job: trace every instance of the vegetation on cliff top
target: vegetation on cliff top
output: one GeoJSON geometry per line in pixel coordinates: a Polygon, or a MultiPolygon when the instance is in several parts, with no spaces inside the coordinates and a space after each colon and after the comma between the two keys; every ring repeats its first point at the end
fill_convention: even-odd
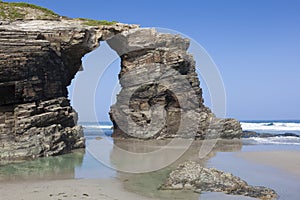
{"type": "MultiPolygon", "coordinates": [[[[13,2],[15,3],[4,2],[0,0],[0,20],[12,20],[10,21],[21,19],[58,19],[60,16],[54,12],[46,8],[31,4],[22,2],[13,2]]],[[[93,26],[108,25],[112,25],[118,22],[115,21],[109,22],[110,21],[102,20],[97,20],[82,18],[77,18],[77,20],[81,20],[84,25],[93,26]]]]}
{"type": "Polygon", "coordinates": [[[48,9],[35,5],[21,2],[15,3],[11,3],[0,1],[0,19],[7,20],[28,19],[55,19],[59,18],[59,15],[48,9]]]}
{"type": "Polygon", "coordinates": [[[95,26],[108,25],[112,25],[118,22],[116,21],[110,21],[112,22],[105,20],[96,20],[84,18],[76,18],[79,20],[83,21],[83,24],[90,26],[95,26]]]}

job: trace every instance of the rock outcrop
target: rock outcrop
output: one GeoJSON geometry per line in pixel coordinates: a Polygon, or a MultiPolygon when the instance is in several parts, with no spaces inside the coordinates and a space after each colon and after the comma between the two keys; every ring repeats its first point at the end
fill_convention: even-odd
{"type": "Polygon", "coordinates": [[[300,136],[298,134],[294,133],[284,133],[280,134],[268,133],[260,133],[252,131],[243,131],[242,138],[254,138],[252,137],[264,138],[281,137],[291,137],[300,138],[300,136]]]}
{"type": "Polygon", "coordinates": [[[67,98],[67,89],[75,75],[82,67],[81,58],[85,55],[99,46],[99,42],[107,40],[109,44],[120,56],[122,60],[119,77],[122,90],[118,96],[116,105],[112,106],[110,115],[114,125],[114,136],[142,138],[172,138],[176,137],[191,138],[231,138],[240,137],[242,132],[239,122],[233,119],[217,119],[211,111],[203,103],[202,91],[196,71],[193,56],[187,52],[189,45],[189,40],[176,35],[158,33],[155,29],[140,29],[135,25],[127,25],[119,23],[80,19],[70,19],[61,17],[46,9],[23,3],[8,3],[0,2],[0,8],[6,11],[0,14],[0,161],[22,159],[62,154],[76,148],[84,147],[84,141],[82,129],[77,124],[77,114],[67,98]]]}
{"type": "Polygon", "coordinates": [[[271,189],[265,187],[259,186],[251,186],[249,185],[238,177],[236,177],[231,174],[227,173],[214,169],[205,168],[195,162],[189,161],[180,165],[175,171],[171,172],[169,176],[165,182],[161,187],[161,189],[172,190],[193,190],[197,192],[205,191],[216,192],[223,192],[227,194],[238,195],[242,195],[256,198],[265,200],[269,200],[276,199],[277,195],[275,191],[271,189]]]}
{"type": "Polygon", "coordinates": [[[195,62],[192,55],[187,52],[189,45],[189,40],[177,35],[159,33],[154,29],[134,29],[119,34],[108,40],[109,45],[118,52],[121,58],[121,71],[119,75],[120,82],[122,89],[117,98],[116,104],[111,107],[110,117],[114,124],[114,136],[118,137],[157,138],[172,138],[176,137],[195,138],[203,139],[207,137],[212,138],[238,138],[242,135],[242,130],[239,122],[234,119],[217,119],[209,108],[205,107],[203,103],[202,91],[195,66],[195,62]]]}
{"type": "Polygon", "coordinates": [[[40,20],[33,19],[29,20],[3,21],[0,22],[0,163],[10,162],[16,160],[47,156],[56,155],[68,152],[73,149],[85,147],[82,128],[77,125],[77,114],[71,106],[67,96],[68,94],[67,89],[75,75],[80,69],[82,64],[81,59],[84,55],[98,47],[101,40],[105,40],[113,35],[138,26],[121,24],[117,23],[109,26],[88,26],[84,24],[82,20],[78,20],[62,18],[54,18],[56,19],[40,20]]]}

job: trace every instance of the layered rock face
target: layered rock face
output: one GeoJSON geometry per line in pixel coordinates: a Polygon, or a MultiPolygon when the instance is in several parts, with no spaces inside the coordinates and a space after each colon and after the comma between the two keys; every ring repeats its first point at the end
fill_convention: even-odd
{"type": "Polygon", "coordinates": [[[77,114],[70,105],[67,89],[75,75],[82,67],[81,58],[86,54],[99,46],[99,42],[108,40],[109,45],[120,55],[122,62],[119,76],[122,90],[118,96],[116,105],[112,106],[110,115],[114,125],[114,136],[142,138],[172,138],[176,137],[195,138],[217,137],[230,138],[239,137],[242,132],[239,122],[233,119],[217,119],[213,114],[203,103],[202,92],[196,71],[193,56],[187,52],[189,45],[189,40],[176,35],[158,33],[153,29],[140,29],[135,25],[115,24],[99,26],[87,26],[81,20],[69,19],[56,16],[50,19],[38,20],[33,18],[31,13],[26,11],[24,20],[6,21],[0,21],[0,156],[0,162],[44,156],[56,155],[67,152],[75,148],[84,147],[84,140],[81,127],[77,126],[77,114]]]}
{"type": "Polygon", "coordinates": [[[120,32],[135,27],[126,25],[118,24],[110,26],[92,27],[83,25],[79,20],[59,19],[53,20],[24,20],[11,22],[5,21],[0,22],[0,141],[0,161],[2,162],[14,160],[62,154],[76,148],[80,148],[84,147],[84,141],[82,128],[77,125],[77,114],[71,106],[67,96],[67,87],[71,82],[77,72],[81,67],[81,58],[87,53],[98,47],[100,41],[120,32]]]}
{"type": "Polygon", "coordinates": [[[156,138],[172,138],[176,137],[193,138],[199,138],[203,139],[208,136],[211,138],[235,138],[241,136],[242,130],[239,122],[233,119],[217,119],[214,115],[203,103],[204,102],[197,73],[195,67],[195,62],[192,55],[187,52],[189,45],[189,40],[176,35],[158,33],[155,29],[134,29],[119,34],[107,41],[109,45],[118,52],[121,58],[121,71],[119,75],[120,82],[122,89],[117,98],[116,104],[111,107],[110,117],[114,124],[114,136],[119,137],[156,138]]]}

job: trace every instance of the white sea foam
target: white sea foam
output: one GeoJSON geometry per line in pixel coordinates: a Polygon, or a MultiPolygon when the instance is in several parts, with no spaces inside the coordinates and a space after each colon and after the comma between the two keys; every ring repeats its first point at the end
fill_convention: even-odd
{"type": "Polygon", "coordinates": [[[111,125],[83,125],[84,128],[91,129],[112,129],[113,126],[111,125]]]}
{"type": "MultiPolygon", "coordinates": [[[[244,131],[254,131],[260,133],[280,134],[289,133],[293,133],[299,135],[300,135],[300,123],[289,121],[291,122],[273,122],[269,121],[271,122],[241,122],[241,125],[244,131]]],[[[265,137],[267,138],[255,137],[247,138],[243,139],[245,143],[254,144],[265,144],[286,145],[300,145],[300,139],[299,137],[289,136],[278,136],[274,137],[265,137]]]]}
{"type": "Polygon", "coordinates": [[[295,131],[300,132],[300,123],[289,123],[291,122],[285,123],[280,122],[268,123],[255,123],[245,122],[241,122],[241,127],[242,125],[243,130],[254,131],[265,131],[265,132],[269,131],[273,131],[290,132],[295,131]]]}

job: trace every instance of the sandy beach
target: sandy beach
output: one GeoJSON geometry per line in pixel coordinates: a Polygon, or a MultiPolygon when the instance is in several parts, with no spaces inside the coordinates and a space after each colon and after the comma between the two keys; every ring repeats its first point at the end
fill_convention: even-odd
{"type": "MultiPolygon", "coordinates": [[[[64,200],[86,199],[103,200],[148,200],[163,199],[167,200],[180,199],[198,200],[239,199],[239,200],[254,199],[247,197],[226,195],[222,193],[216,193],[204,192],[200,195],[191,191],[160,191],[156,189],[161,184],[171,168],[176,166],[186,160],[193,160],[198,162],[207,167],[215,167],[226,172],[228,172],[240,177],[252,185],[258,185],[270,187],[280,194],[280,199],[299,200],[298,195],[300,175],[300,152],[297,146],[292,150],[280,149],[282,147],[270,146],[254,146],[250,145],[242,146],[240,141],[228,140],[221,140],[214,148],[212,152],[203,159],[198,158],[199,149],[202,145],[201,141],[195,141],[187,152],[176,162],[169,168],[162,169],[155,172],[139,174],[120,173],[101,165],[102,164],[86,152],[80,151],[57,157],[51,157],[8,166],[3,168],[1,172],[0,190],[1,200],[30,200],[35,199],[64,200]]],[[[155,148],[161,143],[152,143],[148,141],[144,143],[133,141],[115,141],[117,145],[121,146],[126,149],[134,146],[136,151],[143,151],[155,148]]],[[[106,153],[110,155],[115,155],[113,149],[106,153]]],[[[103,149],[103,145],[99,145],[99,151],[103,149]]],[[[112,156],[111,159],[116,158],[112,156]]]]}
{"type": "Polygon", "coordinates": [[[300,150],[298,145],[291,146],[285,145],[243,145],[241,151],[231,152],[220,152],[208,161],[208,167],[215,167],[223,171],[231,173],[241,178],[251,185],[263,186],[274,189],[282,200],[288,199],[289,200],[299,200],[300,176],[299,172],[300,168],[299,166],[300,160],[300,150]]]}
{"type": "Polygon", "coordinates": [[[26,182],[9,183],[9,184],[4,183],[0,183],[0,192],[2,200],[23,200],[42,199],[57,200],[62,199],[71,200],[75,199],[104,200],[150,200],[148,198],[132,193],[126,191],[118,180],[92,179],[94,180],[83,179],[79,180],[64,180],[48,181],[26,182]]]}
{"type": "Polygon", "coordinates": [[[238,153],[237,155],[242,158],[245,159],[249,160],[258,164],[260,164],[279,169],[287,173],[293,174],[294,175],[300,178],[300,152],[298,151],[268,151],[264,152],[246,152],[238,153]]]}
{"type": "MultiPolygon", "coordinates": [[[[91,200],[160,200],[156,198],[150,198],[130,192],[126,191],[123,187],[121,182],[117,180],[113,180],[97,179],[89,180],[66,180],[50,181],[28,182],[24,182],[12,183],[8,184],[0,183],[0,188],[1,200],[30,200],[35,199],[58,200],[78,200],[82,199],[91,200]]],[[[254,198],[247,197],[235,195],[226,195],[222,193],[212,193],[206,192],[201,195],[199,199],[203,200],[217,200],[221,199],[226,200],[254,200],[254,198]]],[[[180,196],[173,199],[185,199],[180,196]]],[[[197,197],[192,199],[198,199],[197,197]]],[[[199,194],[195,196],[199,196],[199,194]]]]}
{"type": "Polygon", "coordinates": [[[236,1],[232,2],[196,1],[78,1],[74,3],[70,1],[0,0],[0,200],[259,200],[300,200],[300,95],[299,91],[300,79],[300,45],[300,1],[236,1]]]}
{"type": "MultiPolygon", "coordinates": [[[[0,190],[1,200],[15,200],[50,199],[61,200],[66,199],[70,200],[75,199],[127,200],[170,199],[189,199],[198,200],[200,195],[191,191],[158,191],[157,189],[167,175],[169,169],[162,169],[157,172],[141,174],[135,174],[121,173],[105,167],[98,161],[92,157],[86,152],[79,151],[71,154],[55,157],[51,157],[8,166],[4,167],[1,173],[0,180],[0,190]]],[[[202,141],[195,141],[189,150],[174,165],[174,167],[185,160],[196,160],[204,165],[208,159],[214,156],[218,151],[239,151],[241,147],[240,141],[234,140],[224,140],[219,142],[208,156],[201,160],[198,157],[199,148],[201,147],[202,141]]],[[[126,149],[134,146],[136,151],[144,151],[161,145],[160,142],[152,142],[146,141],[147,145],[141,142],[131,141],[122,142],[122,141],[115,142],[126,149]]],[[[201,199],[251,199],[246,197],[226,195],[222,193],[205,193],[201,195],[201,199]]],[[[108,149],[107,155],[114,155],[113,150],[108,149]]],[[[103,145],[98,145],[99,151],[103,151],[103,145]]]]}

